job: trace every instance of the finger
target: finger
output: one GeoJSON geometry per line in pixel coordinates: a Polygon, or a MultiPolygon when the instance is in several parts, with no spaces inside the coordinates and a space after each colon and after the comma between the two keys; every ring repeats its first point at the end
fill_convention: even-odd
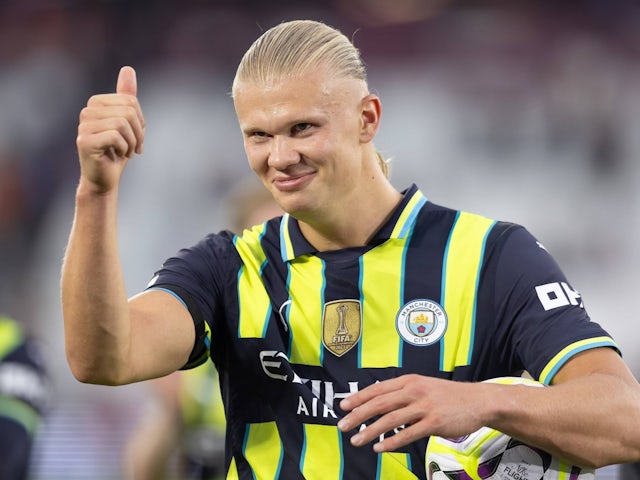
{"type": "Polygon", "coordinates": [[[137,96],[137,83],[136,72],[132,67],[128,66],[123,66],[120,70],[117,81],[116,93],[137,96]]]}
{"type": "MultiPolygon", "coordinates": [[[[135,69],[129,66],[124,66],[120,69],[116,89],[116,93],[137,96],[137,77],[135,69]]],[[[137,141],[135,149],[135,153],[141,154],[143,151],[145,124],[141,109],[137,103],[135,106],[140,126],[140,128],[133,128],[136,135],[137,141]]]]}
{"type": "Polygon", "coordinates": [[[136,98],[128,95],[116,94],[103,94],[91,97],[88,102],[87,106],[80,112],[80,122],[89,122],[94,120],[103,119],[110,117],[120,117],[125,118],[130,122],[136,137],[135,153],[142,153],[146,126],[144,117],[139,103],[136,98]]]}
{"type": "Polygon", "coordinates": [[[361,446],[366,444],[383,436],[389,432],[398,433],[417,418],[408,407],[391,411],[383,415],[365,428],[361,430],[351,437],[351,443],[355,446],[361,446]]]}
{"type": "Polygon", "coordinates": [[[395,451],[420,439],[428,436],[428,434],[423,431],[421,427],[414,425],[410,425],[405,427],[399,427],[394,429],[394,435],[388,436],[373,445],[373,448],[376,453],[395,451]]]}
{"type": "Polygon", "coordinates": [[[85,122],[80,125],[78,130],[83,139],[83,143],[87,145],[93,140],[98,148],[108,149],[110,147],[115,147],[119,155],[125,157],[130,158],[135,151],[137,139],[130,123],[121,117],[107,117],[109,118],[85,122]],[[114,145],[106,145],[98,141],[106,138],[110,138],[114,140],[114,145]]]}
{"type": "Polygon", "coordinates": [[[145,129],[137,101],[134,106],[124,105],[108,105],[97,108],[89,108],[83,109],[80,116],[81,124],[89,124],[93,129],[106,128],[117,128],[123,132],[125,128],[133,133],[133,137],[126,136],[132,147],[132,152],[141,153],[142,147],[144,140],[145,129]],[[129,125],[124,125],[125,121],[129,125]]]}
{"type": "MultiPolygon", "coordinates": [[[[406,407],[407,403],[406,397],[402,395],[398,395],[392,393],[382,395],[380,394],[366,402],[358,406],[340,420],[337,425],[342,432],[347,432],[355,428],[359,425],[363,424],[376,417],[381,415],[386,416],[395,410],[406,407]]],[[[386,421],[390,420],[387,417],[386,421]]],[[[384,422],[378,425],[383,425],[384,422]]]]}
{"type": "Polygon", "coordinates": [[[398,377],[373,384],[347,397],[340,402],[340,408],[346,411],[352,410],[377,397],[397,390],[401,390],[403,386],[402,379],[404,377],[398,377]]]}
{"type": "Polygon", "coordinates": [[[113,151],[117,157],[126,159],[129,146],[124,137],[114,130],[108,130],[88,135],[84,133],[80,132],[77,137],[76,141],[81,158],[100,157],[104,155],[110,156],[113,151]]]}

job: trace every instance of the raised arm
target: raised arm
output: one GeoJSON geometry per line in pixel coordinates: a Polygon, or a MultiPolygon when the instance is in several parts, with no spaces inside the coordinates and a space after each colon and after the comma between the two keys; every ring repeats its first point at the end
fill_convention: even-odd
{"type": "Polygon", "coordinates": [[[187,311],[180,302],[167,293],[156,291],[143,293],[128,301],[120,264],[117,233],[118,188],[122,173],[128,161],[137,153],[141,153],[145,134],[145,122],[137,97],[136,73],[131,67],[123,67],[118,77],[116,93],[92,96],[80,114],[77,141],[81,173],[76,195],[75,215],[63,265],[61,286],[67,360],[75,377],[82,382],[106,384],[122,384],[162,375],[177,369],[186,362],[194,341],[194,328],[187,311]]]}

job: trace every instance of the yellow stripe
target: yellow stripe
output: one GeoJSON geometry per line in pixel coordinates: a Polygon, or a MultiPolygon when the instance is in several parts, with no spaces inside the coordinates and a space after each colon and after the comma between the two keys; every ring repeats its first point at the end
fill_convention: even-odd
{"type": "Polygon", "coordinates": [[[278,474],[282,457],[282,445],[275,421],[266,423],[250,424],[248,430],[243,454],[251,466],[255,478],[262,480],[276,479],[278,474]]]}
{"type": "Polygon", "coordinates": [[[0,416],[6,417],[12,419],[23,426],[32,436],[40,422],[40,416],[36,410],[26,403],[17,399],[3,396],[0,396],[0,416]]]}
{"type": "Polygon", "coordinates": [[[266,258],[265,254],[260,245],[260,235],[264,229],[264,225],[258,225],[241,237],[237,237],[235,246],[243,262],[238,281],[238,290],[240,310],[238,332],[239,338],[260,338],[264,336],[268,319],[270,315],[270,299],[261,278],[261,268],[266,258]]]}
{"type": "Polygon", "coordinates": [[[405,240],[397,239],[390,239],[382,245],[368,252],[362,257],[361,288],[363,299],[363,309],[362,316],[363,320],[362,333],[360,344],[360,368],[400,367],[401,340],[396,330],[395,316],[401,307],[401,283],[405,240]]]}
{"type": "Polygon", "coordinates": [[[289,224],[290,218],[289,214],[284,214],[281,221],[281,244],[283,261],[287,261],[294,258],[294,251],[289,231],[289,224]]]}
{"type": "Polygon", "coordinates": [[[189,426],[200,425],[205,425],[217,431],[224,433],[226,422],[224,408],[220,393],[218,375],[213,362],[209,361],[197,367],[187,370],[181,373],[179,394],[181,411],[184,424],[189,426]]]}
{"type": "Polygon", "coordinates": [[[23,341],[23,335],[20,326],[13,320],[7,317],[0,316],[0,359],[7,355],[11,351],[17,347],[23,341]]]}
{"type": "Polygon", "coordinates": [[[412,214],[414,208],[419,201],[424,198],[420,191],[416,191],[403,210],[391,234],[391,238],[398,238],[411,214],[412,214]]]}
{"type": "Polygon", "coordinates": [[[568,480],[570,471],[571,471],[571,466],[567,465],[564,461],[558,460],[558,465],[557,480],[568,480]]]}
{"type": "MultiPolygon", "coordinates": [[[[470,480],[481,480],[477,473],[478,463],[478,459],[470,457],[450,446],[439,442],[432,438],[429,443],[427,449],[427,459],[433,454],[437,454],[443,461],[438,466],[452,463],[460,466],[469,476],[470,480]]],[[[428,470],[430,461],[428,461],[426,466],[428,470]]]]}
{"type": "Polygon", "coordinates": [[[317,366],[321,366],[322,328],[320,320],[322,318],[324,289],[324,276],[323,272],[324,266],[322,260],[312,255],[303,255],[290,262],[289,291],[295,292],[295,296],[291,299],[288,318],[292,337],[292,349],[290,353],[290,359],[292,363],[317,366]]]}
{"type": "MultiPolygon", "coordinates": [[[[461,449],[464,443],[452,445],[450,441],[439,437],[432,437],[429,441],[426,451],[426,456],[428,460],[433,454],[437,454],[441,458],[447,458],[452,459],[463,468],[466,473],[474,480],[481,480],[477,473],[483,446],[492,439],[502,435],[499,431],[489,428],[485,428],[483,432],[471,441],[465,450],[461,449]]],[[[427,462],[427,469],[429,468],[427,462]]]]}
{"type": "Polygon", "coordinates": [[[239,474],[238,474],[235,460],[234,456],[231,460],[231,462],[227,473],[226,480],[239,480],[239,474]]]}
{"type": "Polygon", "coordinates": [[[483,254],[484,240],[494,221],[477,215],[461,212],[458,217],[450,235],[445,262],[445,268],[443,282],[443,305],[448,317],[448,323],[442,345],[441,367],[443,371],[452,371],[457,366],[469,365],[472,347],[478,277],[483,254]]]}
{"type": "Polygon", "coordinates": [[[387,479],[410,480],[419,478],[411,472],[409,465],[409,454],[396,452],[386,452],[379,455],[380,464],[377,478],[382,480],[387,479]]]}
{"type": "Polygon", "coordinates": [[[601,346],[618,348],[614,341],[610,337],[602,336],[576,342],[566,347],[553,357],[540,374],[540,383],[547,385],[550,383],[558,369],[572,356],[581,351],[592,348],[596,348],[601,346]]]}
{"type": "Polygon", "coordinates": [[[342,478],[341,436],[338,430],[335,426],[324,425],[306,424],[304,428],[305,441],[304,439],[303,457],[301,460],[301,468],[304,478],[308,480],[338,480],[342,478]]]}

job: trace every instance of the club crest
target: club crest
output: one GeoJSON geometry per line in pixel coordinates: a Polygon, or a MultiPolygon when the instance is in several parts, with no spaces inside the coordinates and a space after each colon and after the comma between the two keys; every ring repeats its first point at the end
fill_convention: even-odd
{"type": "Polygon", "coordinates": [[[346,299],[325,303],[322,322],[323,332],[322,340],[324,345],[330,352],[339,357],[343,355],[356,345],[360,338],[361,334],[362,326],[361,305],[359,300],[346,299]]]}
{"type": "Polygon", "coordinates": [[[447,323],[447,317],[443,308],[436,302],[426,299],[411,300],[403,306],[398,313],[396,320],[396,327],[399,334],[406,342],[419,346],[425,346],[430,345],[440,340],[446,331],[447,323]]]}

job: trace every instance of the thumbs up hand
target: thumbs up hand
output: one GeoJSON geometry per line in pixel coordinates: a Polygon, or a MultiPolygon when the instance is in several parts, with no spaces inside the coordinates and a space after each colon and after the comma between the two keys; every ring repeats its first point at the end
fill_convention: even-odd
{"type": "Polygon", "coordinates": [[[80,112],[78,134],[76,141],[81,168],[81,187],[85,186],[95,193],[106,193],[117,188],[123,169],[128,161],[134,154],[142,152],[145,132],[145,123],[141,108],[137,98],[137,83],[135,70],[131,67],[126,66],[121,68],[117,81],[116,93],[95,95],[90,98],[85,108],[80,112]]]}

